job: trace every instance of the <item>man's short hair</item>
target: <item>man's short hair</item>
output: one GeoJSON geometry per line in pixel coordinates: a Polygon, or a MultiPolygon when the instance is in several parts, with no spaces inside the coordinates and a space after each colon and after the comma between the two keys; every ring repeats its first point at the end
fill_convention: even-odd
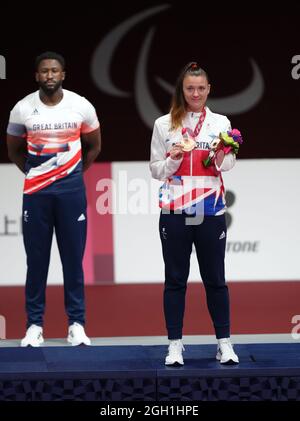
{"type": "Polygon", "coordinates": [[[63,71],[65,68],[65,61],[64,57],[60,54],[55,52],[49,51],[47,51],[43,53],[36,57],[35,62],[35,69],[38,70],[39,65],[41,61],[48,59],[51,59],[56,60],[61,64],[63,71]]]}

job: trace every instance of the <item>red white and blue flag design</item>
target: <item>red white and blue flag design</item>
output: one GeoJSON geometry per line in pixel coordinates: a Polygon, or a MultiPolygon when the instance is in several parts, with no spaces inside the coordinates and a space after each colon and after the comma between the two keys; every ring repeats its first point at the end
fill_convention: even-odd
{"type": "MultiPolygon", "coordinates": [[[[89,101],[73,92],[63,89],[63,98],[60,103],[54,106],[47,106],[40,100],[38,91],[29,95],[18,102],[11,112],[7,133],[14,136],[25,138],[27,142],[28,158],[26,164],[26,174],[24,186],[24,194],[30,194],[44,190],[55,182],[72,174],[69,185],[70,188],[76,178],[81,178],[81,142],[80,137],[82,133],[89,133],[99,127],[99,122],[94,108],[89,101]]],[[[65,188],[69,183],[64,183],[65,188]]]]}

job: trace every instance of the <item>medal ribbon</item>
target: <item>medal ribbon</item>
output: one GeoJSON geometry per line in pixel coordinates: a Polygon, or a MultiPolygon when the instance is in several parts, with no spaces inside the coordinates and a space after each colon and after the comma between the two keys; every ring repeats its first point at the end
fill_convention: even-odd
{"type": "Polygon", "coordinates": [[[200,132],[204,122],[206,115],[206,110],[204,106],[203,111],[200,115],[199,119],[196,125],[194,130],[190,129],[189,127],[185,128],[182,129],[182,134],[184,134],[186,132],[193,138],[195,139],[198,135],[200,132]]]}

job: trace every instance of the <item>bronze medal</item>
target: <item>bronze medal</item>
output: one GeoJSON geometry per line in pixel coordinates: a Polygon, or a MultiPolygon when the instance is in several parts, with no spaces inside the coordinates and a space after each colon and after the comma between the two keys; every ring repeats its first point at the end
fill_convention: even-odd
{"type": "Polygon", "coordinates": [[[182,150],[185,152],[189,152],[193,150],[196,146],[196,143],[194,139],[190,138],[185,138],[185,137],[181,140],[182,150]]]}

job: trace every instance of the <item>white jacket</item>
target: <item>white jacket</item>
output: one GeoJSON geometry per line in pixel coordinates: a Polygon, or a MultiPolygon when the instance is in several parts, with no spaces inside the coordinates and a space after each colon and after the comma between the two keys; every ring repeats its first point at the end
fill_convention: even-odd
{"type": "Polygon", "coordinates": [[[181,127],[175,130],[171,131],[171,118],[170,113],[159,118],[155,122],[152,136],[151,149],[150,168],[153,178],[165,181],[160,190],[160,207],[173,210],[182,209],[186,210],[201,204],[206,215],[218,215],[224,213],[225,209],[225,194],[221,171],[229,171],[235,164],[236,159],[233,153],[225,155],[224,159],[220,166],[212,165],[208,167],[204,166],[202,160],[208,157],[210,145],[214,138],[218,136],[220,132],[231,130],[230,122],[227,117],[219,114],[213,113],[206,106],[206,116],[199,134],[195,139],[197,144],[196,148],[192,151],[184,154],[183,158],[178,160],[172,160],[168,153],[174,144],[181,141],[182,137],[181,131],[182,127],[188,127],[193,131],[199,119],[200,113],[188,112],[184,119],[181,127]]]}

